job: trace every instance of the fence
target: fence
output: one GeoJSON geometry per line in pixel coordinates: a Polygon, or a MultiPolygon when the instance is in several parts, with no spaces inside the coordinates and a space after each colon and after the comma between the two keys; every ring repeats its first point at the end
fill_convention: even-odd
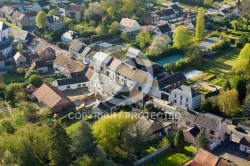
{"type": "Polygon", "coordinates": [[[134,166],[139,165],[145,162],[146,161],[150,160],[151,159],[155,156],[170,148],[172,145],[171,143],[167,145],[168,146],[163,147],[152,153],[140,159],[135,162],[134,161],[134,166]]]}

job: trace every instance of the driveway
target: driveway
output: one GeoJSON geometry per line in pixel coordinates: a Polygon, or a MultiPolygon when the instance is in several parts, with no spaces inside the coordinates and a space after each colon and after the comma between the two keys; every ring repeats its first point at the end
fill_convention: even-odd
{"type": "Polygon", "coordinates": [[[248,130],[245,131],[249,134],[246,134],[236,131],[235,128],[237,126],[233,125],[228,124],[227,129],[227,133],[231,134],[229,133],[233,132],[233,139],[234,137],[237,141],[238,142],[242,137],[246,137],[250,139],[250,131],[246,131],[248,130]]]}
{"type": "Polygon", "coordinates": [[[238,144],[233,142],[229,142],[229,143],[225,145],[219,146],[210,152],[212,153],[223,158],[227,160],[236,166],[245,166],[250,165],[250,161],[248,160],[247,160],[249,155],[246,153],[242,152],[239,150],[239,146],[238,144]]]}

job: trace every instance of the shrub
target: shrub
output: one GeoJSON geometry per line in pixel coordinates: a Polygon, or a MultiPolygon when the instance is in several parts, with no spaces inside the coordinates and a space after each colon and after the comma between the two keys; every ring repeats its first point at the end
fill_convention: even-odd
{"type": "Polygon", "coordinates": [[[71,45],[69,43],[59,42],[58,41],[57,46],[60,47],[62,49],[69,49],[69,45],[71,45]]]}
{"type": "Polygon", "coordinates": [[[24,68],[18,68],[17,71],[17,73],[21,74],[19,75],[24,75],[25,73],[25,72],[24,68]]]}
{"type": "Polygon", "coordinates": [[[110,35],[92,35],[91,37],[91,41],[92,43],[103,40],[107,39],[112,38],[112,35],[108,34],[110,35]]]}

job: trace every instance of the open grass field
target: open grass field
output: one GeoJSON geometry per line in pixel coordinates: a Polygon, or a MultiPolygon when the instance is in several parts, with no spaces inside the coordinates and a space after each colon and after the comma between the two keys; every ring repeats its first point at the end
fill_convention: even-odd
{"type": "Polygon", "coordinates": [[[10,84],[12,82],[23,82],[25,80],[24,76],[17,74],[4,74],[3,76],[2,74],[3,83],[6,84],[10,84]]]}
{"type": "Polygon", "coordinates": [[[183,164],[191,159],[191,154],[194,154],[196,151],[196,149],[190,145],[186,145],[183,150],[172,149],[168,150],[159,157],[154,162],[153,160],[145,164],[145,166],[176,166],[183,165],[183,164]]]}
{"type": "Polygon", "coordinates": [[[199,67],[199,68],[197,69],[210,74],[213,74],[217,77],[215,77],[212,79],[211,79],[210,83],[213,84],[221,86],[228,80],[230,79],[230,73],[234,64],[235,63],[240,52],[240,50],[235,48],[223,53],[217,57],[208,61],[208,62],[199,67]]]}

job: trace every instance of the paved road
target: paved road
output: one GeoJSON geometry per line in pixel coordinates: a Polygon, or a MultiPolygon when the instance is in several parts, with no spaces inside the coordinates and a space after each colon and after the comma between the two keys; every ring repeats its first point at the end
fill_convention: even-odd
{"type": "Polygon", "coordinates": [[[236,131],[235,128],[237,126],[233,125],[228,125],[227,129],[227,133],[229,133],[233,132],[233,136],[234,138],[239,140],[243,137],[246,137],[250,139],[250,131],[246,131],[248,130],[245,131],[249,134],[246,134],[236,131]]]}

